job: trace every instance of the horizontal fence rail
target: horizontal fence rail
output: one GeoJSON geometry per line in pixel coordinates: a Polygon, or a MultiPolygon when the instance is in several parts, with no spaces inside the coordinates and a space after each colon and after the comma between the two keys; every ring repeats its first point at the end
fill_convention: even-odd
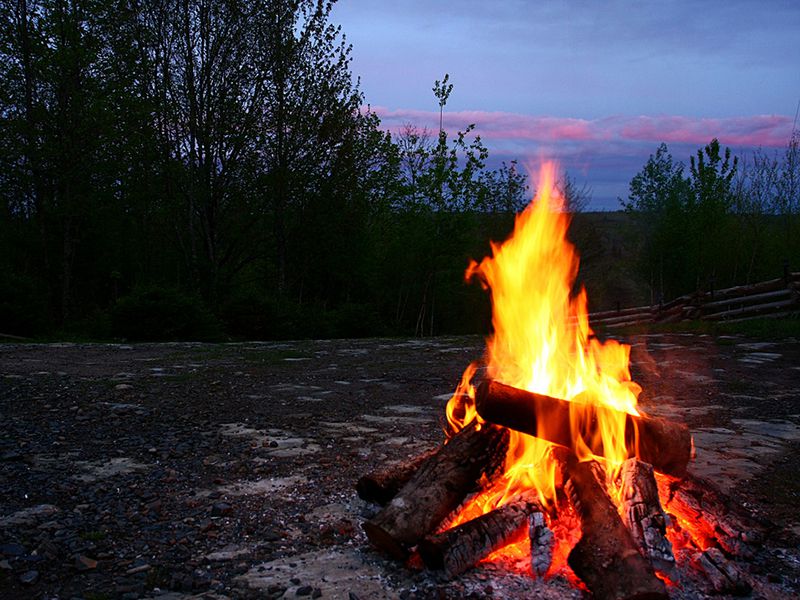
{"type": "Polygon", "coordinates": [[[697,292],[679,297],[664,304],[590,313],[589,318],[590,324],[607,328],[615,328],[656,323],[669,323],[690,320],[698,320],[735,322],[760,317],[780,317],[800,314],[800,272],[790,272],[784,277],[758,283],[705,292],[697,292]]]}

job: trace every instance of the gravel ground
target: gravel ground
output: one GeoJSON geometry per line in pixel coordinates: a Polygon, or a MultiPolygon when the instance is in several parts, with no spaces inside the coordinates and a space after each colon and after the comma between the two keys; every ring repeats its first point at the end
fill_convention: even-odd
{"type": "MultiPolygon", "coordinates": [[[[486,564],[453,583],[389,562],[370,549],[359,524],[376,509],[356,498],[353,485],[361,474],[387,461],[402,459],[441,443],[442,408],[466,364],[481,355],[483,340],[472,337],[423,340],[302,341],[285,343],[109,345],[88,344],[0,345],[0,598],[305,598],[501,598],[506,597],[581,598],[561,577],[542,582],[486,564]]],[[[736,337],[656,335],[633,338],[634,379],[643,384],[642,404],[648,412],[685,420],[693,431],[698,455],[692,471],[713,481],[755,515],[774,524],[767,542],[743,568],[754,585],[753,597],[780,598],[800,595],[800,518],[797,513],[800,479],[800,346],[795,339],[770,344],[736,337]]],[[[672,590],[675,597],[698,597],[699,589],[672,590]]]]}

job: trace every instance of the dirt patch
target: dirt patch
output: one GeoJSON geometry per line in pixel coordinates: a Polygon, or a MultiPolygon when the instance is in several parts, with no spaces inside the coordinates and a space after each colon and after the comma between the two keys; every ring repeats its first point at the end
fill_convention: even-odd
{"type": "MultiPolygon", "coordinates": [[[[485,564],[453,583],[388,561],[371,549],[359,525],[376,510],[356,497],[353,484],[362,473],[378,465],[417,454],[442,442],[443,408],[467,363],[481,356],[483,340],[471,337],[424,340],[377,340],[226,344],[94,345],[0,345],[0,511],[0,598],[67,598],[262,598],[266,597],[385,598],[581,597],[564,579],[540,580],[485,564]]],[[[753,577],[766,580],[759,593],[783,598],[800,593],[797,502],[800,491],[800,377],[800,345],[795,341],[763,343],[736,337],[657,335],[632,338],[633,377],[645,388],[641,400],[644,411],[685,420],[694,432],[698,454],[692,470],[712,478],[755,513],[777,525],[762,555],[750,565],[753,577]]]]}

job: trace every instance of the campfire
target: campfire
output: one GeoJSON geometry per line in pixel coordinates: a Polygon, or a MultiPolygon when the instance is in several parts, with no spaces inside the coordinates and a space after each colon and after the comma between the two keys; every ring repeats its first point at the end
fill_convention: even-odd
{"type": "Polygon", "coordinates": [[[476,279],[492,294],[493,328],[482,362],[469,365],[446,408],[446,442],[437,450],[363,476],[356,485],[361,497],[384,506],[363,528],[373,545],[395,559],[417,563],[452,578],[483,561],[497,562],[540,579],[560,575],[600,598],[663,598],[686,577],[702,578],[710,592],[745,593],[750,586],[734,560],[747,555],[759,529],[710,486],[686,472],[692,453],[692,438],[686,425],[646,415],[637,402],[641,389],[630,377],[628,345],[596,338],[589,325],[585,289],[575,290],[579,259],[567,236],[569,221],[555,187],[553,166],[542,169],[537,197],[517,219],[514,232],[503,244],[492,244],[492,256],[468,265],[466,279],[476,279]]]}

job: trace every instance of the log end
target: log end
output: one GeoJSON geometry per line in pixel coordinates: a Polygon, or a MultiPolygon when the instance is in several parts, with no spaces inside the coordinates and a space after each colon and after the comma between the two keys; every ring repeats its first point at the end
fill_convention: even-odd
{"type": "Polygon", "coordinates": [[[425,565],[428,569],[437,570],[441,570],[445,568],[445,558],[441,546],[431,539],[427,538],[421,540],[418,546],[418,550],[425,565]]]}
{"type": "Polygon", "coordinates": [[[377,548],[397,560],[403,561],[407,559],[409,555],[409,551],[380,526],[370,521],[363,523],[363,528],[370,542],[377,548]]]}
{"type": "Polygon", "coordinates": [[[655,419],[641,419],[639,425],[638,446],[636,450],[636,455],[641,461],[652,464],[659,472],[678,478],[683,477],[687,471],[687,467],[692,455],[692,438],[688,428],[685,424],[673,423],[655,419]]]}
{"type": "Polygon", "coordinates": [[[356,484],[356,489],[359,497],[365,501],[381,505],[385,505],[393,498],[397,491],[396,489],[388,489],[380,485],[374,478],[369,475],[360,477],[356,484]]]}

